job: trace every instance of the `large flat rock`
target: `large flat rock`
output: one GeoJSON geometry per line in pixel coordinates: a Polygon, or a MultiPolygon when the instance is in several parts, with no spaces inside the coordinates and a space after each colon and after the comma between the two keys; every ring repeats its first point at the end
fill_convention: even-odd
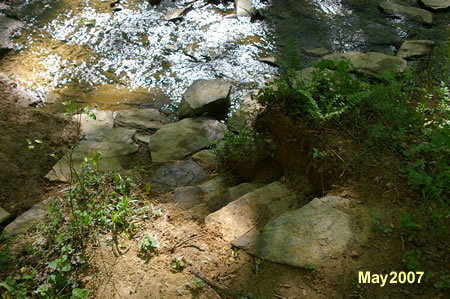
{"type": "Polygon", "coordinates": [[[165,191],[173,189],[178,187],[191,186],[196,185],[204,181],[208,178],[208,173],[197,164],[191,160],[175,162],[162,166],[154,173],[150,179],[153,187],[154,183],[157,190],[165,191]]]}
{"type": "Polygon", "coordinates": [[[384,1],[379,4],[379,6],[383,12],[389,14],[405,16],[406,17],[427,25],[431,25],[433,21],[433,17],[432,13],[426,10],[414,7],[406,6],[401,5],[395,2],[387,0],[389,1],[384,1]]]}
{"type": "Polygon", "coordinates": [[[119,126],[127,127],[142,130],[156,131],[166,124],[167,124],[167,118],[161,113],[155,109],[131,109],[127,110],[123,110],[117,111],[116,115],[115,124],[119,126]]]}
{"type": "Polygon", "coordinates": [[[225,206],[231,202],[243,196],[248,193],[252,192],[259,187],[258,185],[249,183],[243,183],[236,186],[232,187],[228,189],[224,192],[217,194],[209,200],[207,201],[207,205],[209,212],[213,213],[225,206]]]}
{"type": "Polygon", "coordinates": [[[4,228],[3,232],[12,235],[17,235],[26,232],[31,225],[45,217],[47,215],[47,211],[42,204],[35,204],[32,208],[22,214],[7,226],[4,228]]]}
{"type": "Polygon", "coordinates": [[[77,114],[72,116],[73,120],[80,123],[80,129],[82,134],[87,134],[90,132],[99,128],[112,128],[114,125],[114,111],[109,111],[104,110],[102,111],[97,111],[93,114],[95,114],[95,120],[89,116],[85,114],[77,114]]]}
{"type": "Polygon", "coordinates": [[[386,71],[391,70],[398,72],[404,72],[407,67],[407,61],[399,57],[392,56],[381,53],[373,52],[366,53],[356,52],[347,52],[345,53],[336,53],[324,56],[323,59],[334,60],[334,61],[345,60],[349,60],[353,67],[355,71],[359,73],[366,74],[374,76],[381,75],[386,71]]]}
{"type": "Polygon", "coordinates": [[[230,203],[221,209],[209,215],[205,219],[205,225],[210,230],[220,232],[226,241],[231,241],[245,234],[259,225],[266,223],[287,211],[298,208],[298,203],[296,195],[284,185],[278,182],[275,182],[246,194],[238,199],[230,203]]]}
{"type": "MultiPolygon", "coordinates": [[[[97,164],[98,169],[103,171],[110,170],[116,170],[125,169],[130,166],[127,158],[138,151],[138,144],[117,143],[103,142],[87,141],[82,143],[81,143],[74,148],[72,155],[72,163],[75,170],[79,171],[82,163],[85,157],[90,157],[94,153],[102,153],[97,164]]],[[[51,181],[61,181],[66,182],[71,180],[70,162],[70,155],[68,152],[64,157],[57,162],[45,177],[51,181]]]]}
{"type": "Polygon", "coordinates": [[[260,258],[274,262],[300,267],[307,267],[312,264],[316,265],[329,258],[333,255],[340,254],[356,239],[352,226],[352,216],[333,207],[338,206],[340,201],[345,200],[337,197],[331,197],[329,201],[327,198],[319,199],[315,199],[303,207],[294,211],[287,212],[269,223],[260,231],[253,231],[233,241],[233,245],[244,249],[250,253],[260,258]]]}
{"type": "Polygon", "coordinates": [[[186,91],[183,95],[182,100],[179,106],[177,113],[180,118],[201,116],[201,115],[206,114],[219,119],[226,117],[230,103],[230,98],[229,98],[231,87],[231,83],[220,79],[212,80],[202,80],[196,80],[186,91]]]}
{"type": "Polygon", "coordinates": [[[424,56],[431,52],[435,44],[433,41],[429,40],[407,40],[402,43],[402,44],[397,53],[397,56],[402,58],[405,59],[419,57],[424,56]]]}
{"type": "Polygon", "coordinates": [[[427,8],[438,11],[441,10],[445,10],[449,8],[450,6],[450,1],[448,0],[419,0],[420,3],[427,8]]]}
{"type": "Polygon", "coordinates": [[[130,144],[134,143],[134,139],[136,134],[136,129],[118,128],[97,128],[88,132],[83,136],[82,143],[91,142],[100,142],[119,143],[130,144]]]}
{"type": "Polygon", "coordinates": [[[168,124],[159,129],[150,139],[149,146],[151,154],[152,162],[163,162],[175,160],[181,160],[194,153],[206,147],[206,144],[199,139],[199,137],[214,140],[218,140],[223,138],[226,129],[225,125],[215,120],[203,118],[187,118],[177,122],[168,124]]]}

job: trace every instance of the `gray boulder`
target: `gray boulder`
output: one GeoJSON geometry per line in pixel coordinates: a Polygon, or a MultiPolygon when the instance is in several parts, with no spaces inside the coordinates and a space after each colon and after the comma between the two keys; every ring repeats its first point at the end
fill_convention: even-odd
{"type": "Polygon", "coordinates": [[[200,116],[206,114],[221,119],[225,118],[230,104],[230,98],[229,98],[231,87],[230,83],[220,79],[212,80],[196,80],[186,91],[183,95],[182,100],[178,108],[177,114],[180,118],[200,116]]]}
{"type": "Polygon", "coordinates": [[[155,185],[155,189],[158,190],[165,191],[180,187],[196,185],[204,181],[208,178],[208,175],[204,169],[203,169],[197,164],[191,160],[176,162],[161,166],[150,178],[150,182],[155,185]]]}
{"type": "Polygon", "coordinates": [[[398,72],[404,72],[407,67],[407,61],[399,57],[391,56],[385,54],[374,52],[365,53],[357,52],[347,52],[345,53],[336,53],[324,56],[322,59],[326,59],[338,61],[341,60],[346,60],[348,59],[353,66],[354,70],[359,73],[366,74],[374,76],[381,75],[386,71],[391,70],[398,72]]]}
{"type": "Polygon", "coordinates": [[[40,220],[46,216],[47,212],[42,204],[35,204],[32,208],[22,214],[7,226],[4,228],[3,232],[12,235],[16,235],[21,234],[27,231],[32,225],[34,223],[40,220]]]}
{"type": "Polygon", "coordinates": [[[330,200],[324,199],[315,199],[303,207],[294,211],[287,212],[269,223],[260,231],[253,231],[233,241],[233,245],[244,249],[250,253],[255,255],[262,259],[278,263],[307,268],[311,264],[316,265],[329,258],[333,255],[341,254],[350,244],[356,240],[352,225],[352,216],[333,207],[333,205],[338,205],[341,198],[334,197],[330,200]]]}
{"type": "Polygon", "coordinates": [[[433,41],[429,40],[405,40],[399,49],[397,53],[397,56],[402,58],[405,59],[419,57],[424,56],[432,51],[433,48],[435,44],[433,41]]]}
{"type": "Polygon", "coordinates": [[[150,138],[149,147],[151,154],[152,162],[163,162],[175,160],[180,160],[208,146],[198,138],[204,138],[214,140],[219,140],[223,138],[226,129],[225,125],[215,120],[204,118],[196,118],[194,119],[188,118],[177,122],[168,124],[164,126],[160,129],[150,138]]]}
{"type": "MultiPolygon", "coordinates": [[[[79,171],[85,157],[89,157],[95,152],[102,153],[96,167],[100,170],[104,171],[109,170],[118,170],[126,168],[129,166],[129,157],[138,151],[138,147],[137,144],[118,143],[87,141],[84,141],[74,148],[72,155],[72,163],[75,170],[79,171]]],[[[45,177],[51,181],[60,181],[67,182],[71,180],[70,162],[70,153],[67,153],[64,157],[57,162],[45,177]]]]}
{"type": "Polygon", "coordinates": [[[406,6],[401,5],[392,1],[382,1],[379,5],[382,11],[388,14],[399,15],[406,17],[427,25],[431,25],[433,21],[433,17],[432,13],[426,10],[414,7],[406,6]]]}
{"type": "Polygon", "coordinates": [[[285,186],[279,182],[275,182],[246,194],[238,199],[230,203],[221,209],[209,215],[205,219],[205,224],[207,229],[221,233],[224,240],[231,241],[247,233],[259,225],[262,225],[286,212],[297,208],[299,203],[294,193],[285,186]]]}
{"type": "Polygon", "coordinates": [[[1,207],[0,208],[0,224],[6,221],[7,220],[11,217],[11,214],[9,213],[1,207]]]}
{"type": "Polygon", "coordinates": [[[448,0],[419,0],[420,3],[427,8],[438,11],[439,10],[445,10],[449,8],[450,6],[450,1],[448,0]]]}
{"type": "Polygon", "coordinates": [[[175,189],[175,200],[181,207],[185,209],[189,209],[197,205],[202,203],[203,201],[204,192],[202,188],[198,186],[188,186],[186,187],[180,187],[175,189]]]}
{"type": "Polygon", "coordinates": [[[156,131],[166,124],[167,124],[167,118],[156,109],[131,109],[129,110],[123,110],[117,111],[116,115],[115,124],[118,126],[133,128],[140,130],[156,131]]]}

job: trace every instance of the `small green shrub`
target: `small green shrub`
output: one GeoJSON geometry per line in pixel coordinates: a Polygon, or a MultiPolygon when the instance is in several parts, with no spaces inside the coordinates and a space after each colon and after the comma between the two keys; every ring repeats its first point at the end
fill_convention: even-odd
{"type": "Polygon", "coordinates": [[[152,253],[156,251],[160,246],[160,245],[159,241],[156,240],[156,238],[152,238],[152,237],[148,235],[142,239],[138,245],[139,250],[143,253],[146,254],[152,253]]]}

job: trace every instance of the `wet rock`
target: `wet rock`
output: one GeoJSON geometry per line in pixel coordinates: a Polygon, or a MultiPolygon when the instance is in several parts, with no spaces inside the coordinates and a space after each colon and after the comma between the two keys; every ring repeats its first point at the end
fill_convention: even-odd
{"type": "Polygon", "coordinates": [[[429,40],[407,40],[405,41],[404,41],[397,53],[397,56],[402,58],[405,59],[419,57],[424,56],[432,51],[433,48],[435,44],[433,41],[429,40]]]}
{"type": "MultiPolygon", "coordinates": [[[[130,156],[138,151],[138,144],[99,142],[86,141],[75,147],[72,154],[72,160],[73,166],[76,171],[80,170],[81,163],[83,162],[85,157],[90,157],[95,152],[102,153],[96,167],[102,171],[109,170],[117,170],[124,169],[128,166],[130,166],[129,161],[130,156]]],[[[66,182],[71,180],[71,174],[69,162],[70,155],[68,152],[62,159],[57,162],[45,177],[51,181],[61,181],[66,182]]]]}
{"type": "Polygon", "coordinates": [[[331,52],[327,49],[323,48],[314,48],[312,49],[305,49],[304,51],[307,55],[319,57],[329,54],[331,52]]]}
{"type": "Polygon", "coordinates": [[[203,115],[205,113],[211,116],[213,116],[219,119],[226,117],[230,103],[230,98],[229,98],[231,87],[230,83],[220,79],[212,80],[202,80],[196,80],[186,91],[183,95],[182,100],[179,106],[177,113],[180,118],[199,116],[203,115]]]}
{"type": "Polygon", "coordinates": [[[326,200],[316,198],[312,201],[303,207],[294,211],[287,212],[269,223],[259,232],[257,231],[251,232],[233,241],[233,245],[244,249],[260,258],[274,262],[305,268],[312,264],[316,265],[332,256],[340,255],[355,239],[355,235],[352,226],[352,217],[348,214],[338,210],[328,205],[326,200]]]}
{"type": "Polygon", "coordinates": [[[11,36],[16,32],[22,27],[23,27],[23,22],[21,22],[21,21],[4,16],[0,16],[0,56],[4,55],[7,52],[16,48],[15,47],[14,45],[11,41],[11,36]]]}
{"type": "Polygon", "coordinates": [[[252,2],[252,0],[235,0],[235,13],[238,15],[251,15],[253,11],[252,2]]]}
{"type": "Polygon", "coordinates": [[[32,224],[40,220],[46,216],[47,212],[42,204],[35,204],[32,208],[22,214],[14,220],[14,221],[4,228],[3,232],[12,235],[16,235],[24,233],[27,229],[31,227],[32,224]]]}
{"type": "Polygon", "coordinates": [[[397,57],[375,52],[364,53],[356,52],[347,52],[345,53],[336,53],[324,56],[322,59],[326,59],[338,61],[341,60],[349,60],[353,67],[356,72],[373,76],[382,75],[385,71],[392,70],[399,72],[404,72],[407,67],[407,63],[403,58],[397,57]]]}
{"type": "Polygon", "coordinates": [[[226,241],[231,241],[245,234],[257,226],[267,222],[277,217],[287,211],[298,207],[298,202],[295,194],[282,184],[278,182],[275,182],[255,190],[230,203],[221,209],[209,215],[205,219],[205,225],[210,230],[220,232],[226,241]]]}
{"type": "Polygon", "coordinates": [[[204,169],[203,169],[197,164],[191,160],[176,162],[161,166],[152,176],[150,179],[152,186],[157,190],[165,191],[180,187],[196,185],[204,181],[208,178],[208,175],[204,169]]]}
{"type": "Polygon", "coordinates": [[[192,160],[193,160],[201,166],[207,169],[217,169],[219,164],[218,158],[214,152],[215,151],[209,150],[203,150],[196,153],[192,156],[192,160]]]}
{"type": "Polygon", "coordinates": [[[269,57],[263,57],[259,59],[259,61],[270,65],[273,66],[277,67],[279,66],[275,57],[271,56],[267,56],[269,57]]]}
{"type": "Polygon", "coordinates": [[[379,5],[383,12],[388,14],[399,15],[404,16],[424,24],[431,25],[433,20],[433,16],[432,13],[426,10],[414,7],[400,5],[392,1],[382,1],[379,5]]]}
{"type": "Polygon", "coordinates": [[[174,160],[180,160],[206,147],[206,144],[199,139],[198,137],[215,140],[223,139],[226,126],[217,121],[205,118],[187,118],[178,122],[167,124],[160,129],[150,138],[149,147],[151,154],[152,162],[164,162],[174,160]]]}
{"type": "Polygon", "coordinates": [[[136,130],[132,129],[122,128],[97,128],[86,133],[83,138],[82,143],[99,142],[119,143],[130,144],[134,143],[134,139],[136,134],[136,130]]]}
{"type": "Polygon", "coordinates": [[[112,111],[108,111],[97,111],[94,113],[97,119],[94,119],[85,114],[80,114],[82,115],[77,114],[72,117],[74,121],[80,122],[80,128],[82,134],[87,134],[92,131],[94,131],[99,128],[112,128],[114,124],[114,114],[112,111]]]}
{"type": "Polygon", "coordinates": [[[11,217],[11,214],[9,213],[1,207],[0,208],[0,224],[6,221],[7,220],[11,217]]]}
{"type": "Polygon", "coordinates": [[[241,184],[230,188],[223,193],[216,196],[208,201],[207,204],[209,212],[212,213],[220,209],[225,206],[229,203],[239,198],[244,195],[253,191],[259,187],[258,185],[249,183],[243,183],[241,184]]]}
{"type": "Polygon", "coordinates": [[[115,122],[116,125],[126,127],[134,128],[140,130],[156,131],[166,124],[167,120],[165,116],[156,109],[131,109],[129,110],[123,110],[117,111],[115,122]]]}
{"type": "Polygon", "coordinates": [[[198,186],[190,186],[186,187],[180,187],[175,189],[175,200],[181,207],[185,209],[189,209],[203,202],[203,198],[204,192],[202,188],[198,186]]]}
{"type": "Polygon", "coordinates": [[[189,6],[187,7],[176,9],[166,15],[165,18],[166,21],[173,21],[181,19],[184,15],[191,10],[193,9],[191,8],[193,7],[189,6]]]}
{"type": "Polygon", "coordinates": [[[445,10],[449,8],[450,6],[450,1],[448,0],[419,0],[419,1],[423,6],[432,10],[437,10],[435,11],[441,10],[445,10]]]}

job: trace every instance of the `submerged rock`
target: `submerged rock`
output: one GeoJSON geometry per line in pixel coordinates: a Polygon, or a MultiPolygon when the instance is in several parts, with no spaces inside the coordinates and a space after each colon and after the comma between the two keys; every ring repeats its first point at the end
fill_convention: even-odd
{"type": "Polygon", "coordinates": [[[407,67],[407,61],[399,57],[391,56],[385,54],[374,52],[365,53],[357,52],[347,52],[345,53],[336,53],[324,56],[322,59],[326,59],[338,61],[341,60],[349,60],[353,67],[356,72],[373,76],[382,75],[385,71],[392,70],[396,72],[404,72],[407,67]]]}
{"type": "Polygon", "coordinates": [[[426,10],[414,7],[406,6],[401,5],[392,1],[384,1],[379,4],[379,6],[385,13],[389,14],[405,16],[406,17],[427,25],[431,25],[433,21],[433,17],[432,13],[426,10]]]}
{"type": "Polygon", "coordinates": [[[405,59],[424,56],[425,55],[431,52],[435,44],[433,41],[429,40],[407,40],[405,41],[404,41],[397,53],[397,56],[405,59]]]}
{"type": "Polygon", "coordinates": [[[197,164],[191,160],[176,162],[161,166],[151,177],[150,181],[155,184],[156,189],[159,190],[164,191],[180,187],[196,185],[204,181],[208,178],[208,175],[204,169],[203,169],[197,164]]]}
{"type": "Polygon", "coordinates": [[[334,205],[338,205],[341,198],[334,199],[334,196],[330,201],[325,198],[319,199],[315,199],[303,207],[294,211],[287,212],[269,223],[260,231],[256,231],[246,234],[232,242],[233,245],[244,249],[260,258],[274,262],[305,268],[312,264],[316,265],[334,255],[340,254],[356,239],[352,226],[352,216],[333,207],[334,205]]]}
{"type": "Polygon", "coordinates": [[[199,138],[204,138],[214,140],[218,140],[223,138],[226,129],[225,125],[215,120],[204,118],[187,118],[178,122],[167,124],[160,129],[150,138],[149,147],[151,154],[152,162],[164,162],[174,160],[180,160],[208,146],[199,138]]]}
{"type": "Polygon", "coordinates": [[[226,241],[231,241],[245,234],[257,226],[267,222],[277,217],[287,211],[292,210],[298,207],[298,203],[297,198],[294,193],[285,186],[279,182],[275,182],[246,194],[238,199],[230,203],[221,209],[209,215],[205,219],[205,226],[210,230],[220,232],[226,241]]]}
{"type": "Polygon", "coordinates": [[[24,233],[27,229],[31,227],[32,224],[40,220],[46,216],[47,212],[42,204],[35,204],[32,208],[28,210],[15,219],[14,221],[4,228],[3,232],[12,235],[16,235],[24,233]]]}
{"type": "Polygon", "coordinates": [[[134,128],[140,130],[144,130],[155,131],[159,129],[167,123],[167,118],[161,113],[155,109],[130,109],[128,110],[122,110],[118,111],[116,115],[115,124],[119,126],[134,128]]]}
{"type": "Polygon", "coordinates": [[[230,103],[230,98],[229,98],[231,87],[230,83],[220,79],[212,80],[205,80],[201,79],[194,82],[186,91],[183,96],[177,112],[180,118],[200,116],[206,114],[213,116],[219,119],[226,117],[230,103]]]}

